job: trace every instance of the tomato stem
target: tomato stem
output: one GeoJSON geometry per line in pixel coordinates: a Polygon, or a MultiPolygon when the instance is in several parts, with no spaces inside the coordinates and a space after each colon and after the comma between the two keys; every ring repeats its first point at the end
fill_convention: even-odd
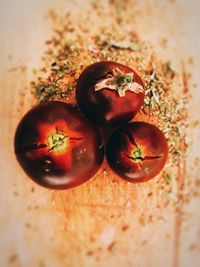
{"type": "Polygon", "coordinates": [[[143,154],[143,150],[139,147],[137,146],[132,150],[131,155],[131,159],[136,161],[140,161],[140,162],[144,160],[143,154]]]}
{"type": "Polygon", "coordinates": [[[64,134],[64,133],[56,131],[57,132],[53,134],[48,137],[48,143],[49,151],[50,151],[54,150],[52,151],[58,152],[63,150],[67,148],[68,147],[68,143],[69,137],[64,134]]]}

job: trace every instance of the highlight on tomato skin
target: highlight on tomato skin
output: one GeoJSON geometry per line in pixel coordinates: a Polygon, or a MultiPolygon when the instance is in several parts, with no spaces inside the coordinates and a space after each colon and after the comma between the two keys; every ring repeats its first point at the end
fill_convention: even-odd
{"type": "Polygon", "coordinates": [[[29,111],[22,119],[17,128],[15,136],[15,152],[18,161],[26,173],[37,183],[45,187],[55,189],[67,189],[82,184],[91,178],[97,171],[101,165],[104,155],[104,150],[101,137],[98,129],[85,119],[75,107],[60,101],[53,101],[40,104],[29,111]]]}
{"type": "Polygon", "coordinates": [[[139,75],[129,67],[115,62],[107,61],[102,61],[88,66],[81,74],[77,82],[76,97],[80,109],[87,118],[97,125],[105,127],[107,126],[112,127],[117,127],[129,122],[136,114],[140,109],[144,100],[144,85],[139,75]]]}
{"type": "Polygon", "coordinates": [[[168,152],[168,147],[167,142],[161,130],[155,126],[151,124],[144,122],[132,122],[114,132],[109,141],[107,146],[106,151],[107,160],[112,170],[122,178],[130,182],[143,182],[153,178],[162,170],[167,160],[168,152]]]}

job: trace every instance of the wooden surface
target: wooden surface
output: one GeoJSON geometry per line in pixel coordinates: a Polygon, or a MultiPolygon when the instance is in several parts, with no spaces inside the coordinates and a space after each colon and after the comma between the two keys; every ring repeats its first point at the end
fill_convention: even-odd
{"type": "MultiPolygon", "coordinates": [[[[139,1],[136,5],[133,0],[133,13],[141,14],[137,19],[134,26],[144,40],[150,40],[162,57],[171,60],[177,67],[184,60],[186,68],[192,75],[189,81],[189,87],[191,98],[189,105],[190,125],[188,132],[189,148],[186,160],[187,168],[178,173],[178,177],[173,183],[174,188],[178,188],[180,177],[185,176],[184,191],[191,190],[189,201],[181,202],[178,208],[165,204],[166,200],[162,196],[158,178],[143,184],[135,185],[126,183],[112,175],[105,162],[98,174],[87,183],[72,190],[64,191],[59,191],[48,190],[38,186],[28,179],[17,162],[13,150],[13,138],[17,124],[22,116],[31,107],[33,100],[30,94],[30,82],[32,78],[32,68],[39,68],[45,40],[50,36],[51,32],[48,21],[43,17],[51,7],[61,13],[70,10],[83,13],[89,5],[89,1],[84,1],[84,5],[79,1],[58,1],[48,0],[38,1],[12,0],[6,1],[2,0],[0,10],[1,19],[0,74],[0,115],[1,125],[0,138],[1,142],[0,157],[1,182],[0,195],[0,266],[31,267],[64,267],[110,267],[114,266],[123,267],[200,267],[200,221],[199,208],[200,202],[197,184],[200,178],[199,153],[200,149],[199,140],[199,126],[193,127],[199,119],[200,86],[200,77],[199,73],[200,61],[199,14],[200,6],[199,1],[139,1]],[[164,49],[159,45],[162,38],[168,38],[168,46],[164,49]],[[188,63],[192,56],[193,64],[188,63]]],[[[177,72],[182,73],[181,67],[177,72]]],[[[177,189],[177,198],[179,193],[177,189]]]]}

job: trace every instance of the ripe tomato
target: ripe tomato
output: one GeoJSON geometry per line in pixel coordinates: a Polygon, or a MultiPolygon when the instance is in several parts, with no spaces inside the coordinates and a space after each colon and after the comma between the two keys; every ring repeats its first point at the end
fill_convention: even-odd
{"type": "Polygon", "coordinates": [[[92,125],[78,112],[76,108],[62,102],[56,101],[40,104],[28,112],[21,121],[18,126],[15,137],[15,152],[18,160],[26,173],[36,182],[46,187],[56,189],[64,189],[73,187],[83,183],[92,177],[99,168],[103,160],[104,149],[100,135],[97,128],[92,125]]]}
{"type": "Polygon", "coordinates": [[[108,162],[111,168],[121,177],[131,182],[141,182],[146,181],[154,177],[161,171],[165,164],[167,159],[168,151],[168,146],[165,138],[163,133],[155,126],[151,124],[144,122],[133,122],[122,128],[116,131],[111,137],[108,143],[106,153],[108,162]]]}
{"type": "Polygon", "coordinates": [[[83,71],[78,80],[76,94],[78,104],[80,109],[87,118],[99,126],[105,126],[116,127],[126,123],[134,117],[139,110],[144,100],[144,85],[139,75],[135,71],[128,67],[118,63],[106,61],[101,62],[89,66],[83,71]]]}

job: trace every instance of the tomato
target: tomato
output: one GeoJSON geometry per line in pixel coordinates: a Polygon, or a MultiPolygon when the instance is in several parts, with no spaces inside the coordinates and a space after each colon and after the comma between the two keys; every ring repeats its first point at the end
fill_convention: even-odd
{"type": "Polygon", "coordinates": [[[104,150],[101,137],[97,128],[84,118],[76,108],[62,102],[55,101],[40,104],[29,111],[22,119],[17,128],[15,136],[15,151],[18,161],[25,171],[34,181],[43,186],[54,189],[67,189],[82,184],[92,177],[98,170],[103,160],[104,150]]]}
{"type": "Polygon", "coordinates": [[[128,124],[125,126],[114,132],[109,141],[107,146],[106,153],[108,162],[113,171],[123,178],[130,182],[143,182],[148,180],[156,176],[163,168],[166,162],[168,153],[168,145],[163,133],[155,126],[151,124],[144,122],[134,122],[128,124]]]}
{"type": "Polygon", "coordinates": [[[124,65],[115,62],[103,61],[91,65],[84,70],[77,81],[77,86],[76,95],[78,104],[80,109],[87,118],[97,125],[105,127],[105,126],[116,127],[128,122],[136,115],[144,101],[144,85],[139,75],[132,69],[124,65]]]}

